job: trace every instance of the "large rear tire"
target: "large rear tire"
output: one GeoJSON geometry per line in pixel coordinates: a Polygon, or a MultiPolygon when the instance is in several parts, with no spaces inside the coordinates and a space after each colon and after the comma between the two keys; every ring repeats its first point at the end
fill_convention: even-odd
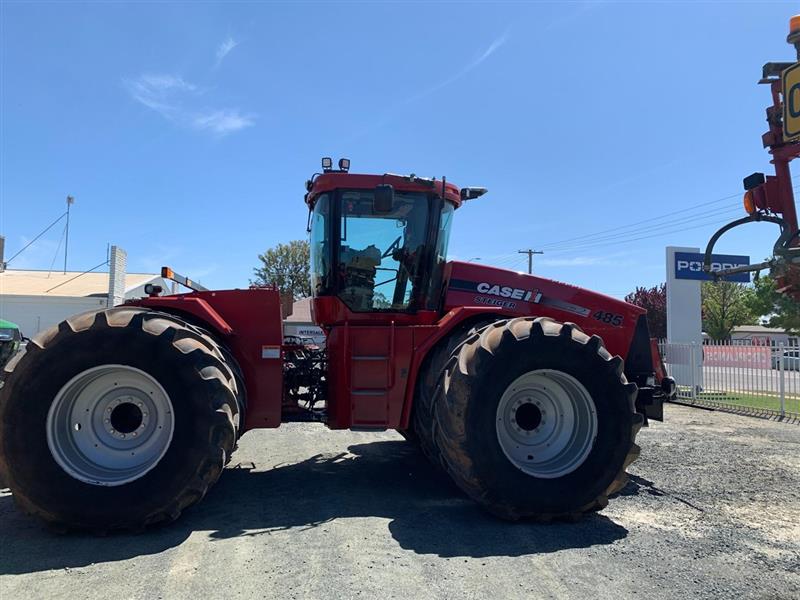
{"type": "Polygon", "coordinates": [[[573,519],[606,506],[608,496],[620,490],[627,480],[624,469],[640,454],[634,439],[643,419],[635,410],[636,384],[626,383],[621,358],[609,355],[598,336],[589,337],[572,324],[561,324],[546,318],[519,318],[492,324],[469,337],[452,356],[437,387],[435,442],[448,472],[460,488],[490,512],[505,519],[533,518],[538,520],[573,519]]]}
{"type": "Polygon", "coordinates": [[[234,448],[239,429],[240,413],[235,375],[216,343],[201,331],[174,316],[138,308],[122,307],[75,316],[38,336],[6,368],[0,398],[0,468],[20,508],[61,529],[83,529],[98,532],[139,529],[152,524],[175,520],[183,510],[202,498],[219,477],[234,448]]]}

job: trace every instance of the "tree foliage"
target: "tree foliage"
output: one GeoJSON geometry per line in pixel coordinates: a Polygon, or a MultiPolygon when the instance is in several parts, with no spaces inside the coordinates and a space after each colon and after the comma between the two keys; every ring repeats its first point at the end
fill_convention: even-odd
{"type": "Polygon", "coordinates": [[[667,333],[666,326],[666,284],[662,284],[651,288],[639,287],[625,297],[625,301],[629,303],[646,309],[648,326],[651,336],[661,339],[666,338],[667,333]]]}
{"type": "Polygon", "coordinates": [[[386,309],[391,308],[391,304],[385,295],[381,292],[374,292],[373,301],[373,307],[379,309],[386,309]]]}
{"type": "Polygon", "coordinates": [[[757,323],[759,314],[753,311],[753,288],[737,283],[726,281],[719,281],[715,282],[703,282],[702,287],[702,309],[703,329],[712,340],[727,340],[735,326],[757,323]]]}
{"type": "Polygon", "coordinates": [[[286,294],[290,293],[295,300],[306,297],[311,295],[309,272],[309,243],[304,240],[296,240],[285,244],[280,244],[257,256],[262,264],[254,270],[255,280],[252,282],[260,285],[271,284],[276,285],[281,293],[286,294]]]}
{"type": "Polygon", "coordinates": [[[800,303],[783,294],[779,294],[775,288],[775,281],[769,277],[762,277],[754,280],[754,289],[751,299],[751,309],[754,314],[766,317],[767,326],[781,328],[792,334],[800,334],[800,303]]]}

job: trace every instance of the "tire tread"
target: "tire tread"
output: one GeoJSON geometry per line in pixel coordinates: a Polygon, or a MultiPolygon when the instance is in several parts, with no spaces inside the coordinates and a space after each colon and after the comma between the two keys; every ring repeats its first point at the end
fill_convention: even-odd
{"type": "Polygon", "coordinates": [[[626,468],[639,457],[640,449],[634,439],[642,425],[642,417],[635,412],[636,385],[627,382],[623,373],[623,363],[620,357],[610,355],[602,345],[602,341],[597,335],[589,336],[573,323],[559,323],[547,317],[521,317],[495,323],[493,327],[482,329],[479,339],[469,338],[451,356],[440,376],[433,402],[432,412],[435,416],[434,442],[444,467],[456,483],[465,493],[491,513],[505,520],[517,520],[524,518],[539,522],[558,520],[575,521],[585,514],[603,509],[608,503],[608,497],[620,491],[627,481],[626,468]],[[489,365],[489,359],[496,354],[501,344],[519,344],[535,343],[543,336],[559,336],[581,345],[592,355],[591,359],[601,361],[611,379],[624,388],[631,412],[630,446],[621,468],[609,486],[588,503],[576,510],[546,513],[536,512],[490,500],[490,491],[478,474],[467,450],[465,416],[470,398],[470,387],[489,365]]]}
{"type": "MultiPolygon", "coordinates": [[[[223,392],[209,395],[217,401],[206,408],[213,414],[205,459],[198,462],[195,472],[188,478],[190,482],[165,505],[154,510],[143,518],[135,521],[120,520],[107,526],[76,526],[27,498],[23,491],[15,488],[2,441],[2,427],[0,427],[0,473],[12,490],[14,501],[23,512],[43,520],[55,531],[87,530],[97,534],[105,534],[111,531],[139,532],[146,526],[175,521],[185,509],[199,501],[219,478],[234,449],[239,433],[237,390],[232,368],[228,365],[217,344],[208,334],[172,315],[135,307],[117,307],[78,315],[69,318],[31,340],[24,354],[8,365],[3,373],[3,386],[7,391],[9,379],[25,377],[31,356],[43,352],[57,352],[61,341],[84,331],[115,327],[136,327],[146,334],[161,338],[185,356],[204,385],[218,387],[223,392]]],[[[0,423],[2,423],[7,400],[0,389],[0,423]]]]}

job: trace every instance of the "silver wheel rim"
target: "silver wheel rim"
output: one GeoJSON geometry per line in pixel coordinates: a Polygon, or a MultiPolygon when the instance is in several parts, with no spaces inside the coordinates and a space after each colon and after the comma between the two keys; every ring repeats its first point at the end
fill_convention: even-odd
{"type": "Polygon", "coordinates": [[[102,486],[116,486],[126,484],[143,476],[158,464],[170,445],[174,429],[173,408],[168,394],[152,376],[138,369],[123,365],[110,364],[91,368],[75,376],[60,389],[49,410],[47,420],[47,439],[50,452],[57,463],[72,477],[86,483],[102,486]]]}
{"type": "Polygon", "coordinates": [[[514,380],[503,393],[497,408],[496,428],[498,441],[504,453],[514,466],[529,475],[542,478],[559,478],[575,470],[584,462],[590,453],[597,435],[597,418],[595,406],[590,394],[580,382],[569,374],[555,370],[543,369],[528,372],[514,380]]]}

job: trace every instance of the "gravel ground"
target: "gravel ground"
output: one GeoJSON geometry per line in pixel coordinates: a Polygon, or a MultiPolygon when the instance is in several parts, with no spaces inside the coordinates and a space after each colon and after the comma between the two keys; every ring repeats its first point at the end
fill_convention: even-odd
{"type": "Polygon", "coordinates": [[[56,536],[14,510],[9,493],[0,491],[0,595],[4,598],[205,598],[209,597],[354,598],[742,598],[800,598],[800,425],[670,405],[664,422],[641,432],[642,458],[631,467],[632,481],[605,511],[574,524],[503,523],[484,514],[428,466],[417,452],[394,433],[331,432],[318,425],[289,425],[278,430],[247,433],[232,464],[206,499],[173,525],[137,535],[118,535],[101,538],[79,535],[56,536]]]}

